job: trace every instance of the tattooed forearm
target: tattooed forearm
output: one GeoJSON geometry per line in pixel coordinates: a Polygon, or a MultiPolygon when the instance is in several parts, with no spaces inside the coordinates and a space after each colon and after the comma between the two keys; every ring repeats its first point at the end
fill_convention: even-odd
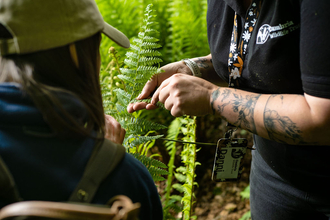
{"type": "Polygon", "coordinates": [[[198,58],[197,62],[196,60],[197,65],[201,68],[207,69],[210,68],[210,64],[209,66],[208,61],[211,61],[205,58],[198,58]]]}
{"type": "Polygon", "coordinates": [[[268,98],[265,108],[264,113],[264,125],[270,139],[281,143],[301,144],[305,143],[304,142],[302,138],[302,133],[294,122],[287,116],[283,116],[279,115],[277,111],[273,110],[270,109],[271,101],[275,98],[280,98],[283,102],[283,96],[281,95],[273,95],[268,98]]]}
{"type": "Polygon", "coordinates": [[[256,103],[260,96],[260,94],[254,95],[249,95],[243,96],[239,94],[233,94],[235,98],[232,102],[232,107],[233,111],[238,113],[238,117],[235,123],[233,123],[248,130],[253,133],[256,133],[256,129],[254,115],[254,111],[256,103]]]}
{"type": "Polygon", "coordinates": [[[215,114],[215,110],[214,105],[215,100],[219,97],[220,93],[220,88],[216,89],[212,94],[211,106],[213,113],[214,114],[215,114]]]}
{"type": "MultiPolygon", "coordinates": [[[[261,94],[246,95],[242,95],[236,92],[236,90],[230,89],[225,89],[221,92],[221,96],[217,91],[216,98],[220,96],[221,100],[221,104],[217,104],[217,111],[222,117],[226,116],[229,119],[227,115],[232,115],[225,112],[225,108],[229,108],[227,109],[237,114],[232,118],[230,123],[232,123],[236,125],[252,132],[256,134],[256,129],[254,117],[254,112],[255,106],[261,94]]],[[[215,97],[216,96],[212,97],[213,104],[215,97]]],[[[215,111],[214,108],[213,106],[213,111],[215,111]]]]}
{"type": "MultiPolygon", "coordinates": [[[[226,100],[230,95],[231,94],[232,94],[231,90],[227,89],[225,89],[222,94],[222,100],[220,101],[224,102],[224,100],[226,100]]],[[[235,90],[236,92],[236,89],[235,90]]]]}

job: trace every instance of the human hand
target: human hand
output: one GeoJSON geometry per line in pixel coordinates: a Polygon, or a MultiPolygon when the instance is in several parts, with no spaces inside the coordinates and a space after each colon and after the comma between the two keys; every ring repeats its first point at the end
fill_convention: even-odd
{"type": "Polygon", "coordinates": [[[105,115],[105,138],[106,138],[113,142],[118,144],[122,144],[126,133],[125,129],[123,129],[119,123],[111,116],[109,115],[105,115]]]}
{"type": "MultiPolygon", "coordinates": [[[[141,93],[137,98],[139,100],[149,98],[159,85],[165,80],[173,75],[177,73],[181,73],[189,75],[193,75],[192,74],[191,70],[181,61],[176,62],[172,63],[166,65],[160,68],[165,71],[164,72],[154,75],[145,85],[141,93]]],[[[127,110],[130,113],[143,109],[147,109],[149,110],[157,108],[157,106],[153,104],[149,104],[144,102],[139,102],[137,103],[133,103],[128,105],[127,110]]]]}
{"type": "Polygon", "coordinates": [[[184,115],[190,115],[195,116],[208,114],[213,112],[211,106],[211,99],[212,93],[219,87],[207,81],[197,77],[191,76],[184,74],[175,74],[162,82],[162,83],[153,95],[150,105],[155,105],[158,101],[164,104],[165,108],[169,110],[173,116],[178,117],[184,115]]]}

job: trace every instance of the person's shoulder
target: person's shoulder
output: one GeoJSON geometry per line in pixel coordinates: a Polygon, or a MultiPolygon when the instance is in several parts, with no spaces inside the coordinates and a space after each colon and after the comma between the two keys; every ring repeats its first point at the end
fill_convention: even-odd
{"type": "Polygon", "coordinates": [[[114,196],[119,195],[125,195],[131,199],[135,203],[137,202],[141,204],[140,215],[140,219],[150,220],[155,219],[162,219],[162,208],[157,189],[151,175],[145,165],[128,153],[126,153],[122,160],[117,166],[113,172],[107,177],[100,187],[95,197],[94,202],[97,203],[104,203],[114,196]]]}

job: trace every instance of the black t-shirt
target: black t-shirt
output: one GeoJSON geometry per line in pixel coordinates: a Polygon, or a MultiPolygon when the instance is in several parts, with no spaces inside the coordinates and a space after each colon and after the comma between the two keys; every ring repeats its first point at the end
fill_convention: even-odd
{"type": "MultiPolygon", "coordinates": [[[[327,38],[330,34],[330,0],[263,0],[259,17],[255,26],[248,46],[241,77],[239,79],[240,89],[254,92],[270,94],[305,94],[325,98],[330,98],[330,75],[328,68],[327,55],[330,48],[330,42],[327,38]]],[[[330,175],[328,161],[330,150],[330,146],[296,146],[278,143],[254,135],[254,142],[260,153],[267,163],[279,174],[285,179],[302,189],[310,191],[318,191],[322,190],[320,186],[330,186],[330,175]]],[[[213,64],[218,75],[228,82],[228,58],[235,11],[239,17],[238,22],[238,29],[241,33],[245,23],[246,12],[238,0],[208,0],[208,12],[207,16],[208,30],[208,38],[211,51],[213,64]]]]}

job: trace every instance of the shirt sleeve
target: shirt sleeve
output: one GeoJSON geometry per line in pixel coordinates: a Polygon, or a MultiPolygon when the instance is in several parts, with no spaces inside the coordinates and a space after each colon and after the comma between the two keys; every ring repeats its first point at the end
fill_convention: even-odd
{"type": "Polygon", "coordinates": [[[330,98],[330,78],[329,67],[330,61],[326,59],[330,58],[329,54],[330,48],[330,42],[329,38],[330,32],[330,0],[301,0],[301,17],[300,50],[300,65],[302,76],[302,80],[304,92],[310,95],[325,98],[330,98]]]}

